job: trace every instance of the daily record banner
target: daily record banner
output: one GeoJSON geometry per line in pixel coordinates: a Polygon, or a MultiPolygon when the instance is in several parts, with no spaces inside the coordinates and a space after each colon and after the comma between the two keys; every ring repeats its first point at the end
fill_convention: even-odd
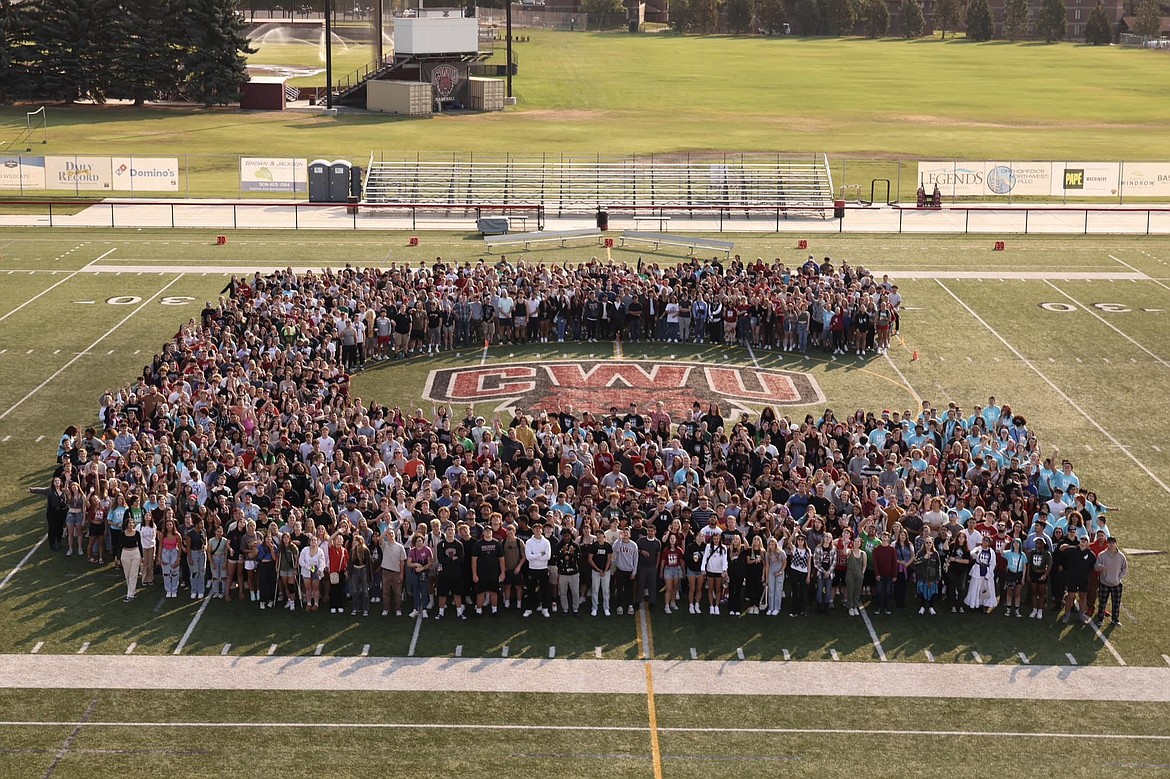
{"type": "Polygon", "coordinates": [[[103,157],[99,156],[57,156],[39,157],[22,156],[18,157],[0,157],[0,190],[41,190],[147,192],[175,192],[179,190],[178,158],[103,157]]]}
{"type": "Polygon", "coordinates": [[[282,158],[240,158],[240,187],[243,192],[303,192],[307,190],[307,163],[306,159],[282,158]]]}
{"type": "Polygon", "coordinates": [[[954,197],[1000,197],[1015,196],[1111,198],[1121,196],[1136,198],[1145,197],[1170,197],[1170,163],[1068,162],[1000,162],[994,161],[926,162],[918,162],[918,180],[928,194],[937,186],[944,195],[954,197]]]}

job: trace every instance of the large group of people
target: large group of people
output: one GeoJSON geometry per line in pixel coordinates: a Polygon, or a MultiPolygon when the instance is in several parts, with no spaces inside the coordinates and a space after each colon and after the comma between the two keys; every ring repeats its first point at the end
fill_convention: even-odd
{"type": "Polygon", "coordinates": [[[351,392],[350,375],[366,361],[471,343],[611,337],[730,341],[764,348],[882,350],[897,322],[897,288],[888,280],[812,258],[795,271],[778,264],[697,262],[675,266],[467,264],[275,274],[233,280],[222,297],[182,327],[135,381],[102,396],[97,424],[65,429],[51,486],[45,488],[49,544],[98,566],[110,557],[127,581],[126,601],[161,578],[166,597],[221,598],[275,608],[345,614],[469,619],[516,608],[523,616],[634,614],[644,604],[673,612],[766,616],[870,612],[993,611],[1013,616],[1119,620],[1126,561],[1109,526],[1110,512],[1057,451],[1044,451],[1023,415],[990,397],[985,405],[869,412],[725,416],[719,407],[598,409],[522,408],[491,418],[438,405],[428,413],[365,401],[351,392]]]}

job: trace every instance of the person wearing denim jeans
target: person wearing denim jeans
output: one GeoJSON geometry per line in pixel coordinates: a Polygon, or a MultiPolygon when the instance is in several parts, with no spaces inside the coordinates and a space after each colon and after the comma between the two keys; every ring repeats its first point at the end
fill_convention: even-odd
{"type": "Polygon", "coordinates": [[[429,573],[434,561],[434,556],[423,535],[419,534],[412,538],[412,547],[408,553],[407,564],[407,581],[412,591],[414,607],[410,615],[412,618],[420,616],[424,618],[428,616],[427,609],[430,594],[429,589],[429,573]]]}
{"type": "Polygon", "coordinates": [[[765,571],[767,590],[767,615],[776,616],[781,612],[785,581],[785,570],[788,558],[786,553],[782,548],[778,539],[772,537],[768,542],[765,560],[765,571]]]}

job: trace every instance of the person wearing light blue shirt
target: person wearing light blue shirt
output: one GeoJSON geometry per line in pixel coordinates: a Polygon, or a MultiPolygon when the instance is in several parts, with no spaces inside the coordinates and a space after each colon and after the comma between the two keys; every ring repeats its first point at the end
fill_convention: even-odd
{"type": "Polygon", "coordinates": [[[1001,408],[996,404],[994,396],[988,398],[988,405],[982,411],[982,417],[989,431],[993,431],[997,428],[1001,413],[1001,408]]]}

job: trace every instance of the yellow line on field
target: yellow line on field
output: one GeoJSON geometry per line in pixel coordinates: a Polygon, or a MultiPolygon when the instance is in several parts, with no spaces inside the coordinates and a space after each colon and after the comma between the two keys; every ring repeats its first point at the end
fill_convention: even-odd
{"type": "Polygon", "coordinates": [[[648,715],[654,775],[654,779],[662,779],[663,775],[657,723],[655,698],[653,684],[653,677],[651,664],[648,660],[645,664],[645,671],[647,691],[648,715]]]}

